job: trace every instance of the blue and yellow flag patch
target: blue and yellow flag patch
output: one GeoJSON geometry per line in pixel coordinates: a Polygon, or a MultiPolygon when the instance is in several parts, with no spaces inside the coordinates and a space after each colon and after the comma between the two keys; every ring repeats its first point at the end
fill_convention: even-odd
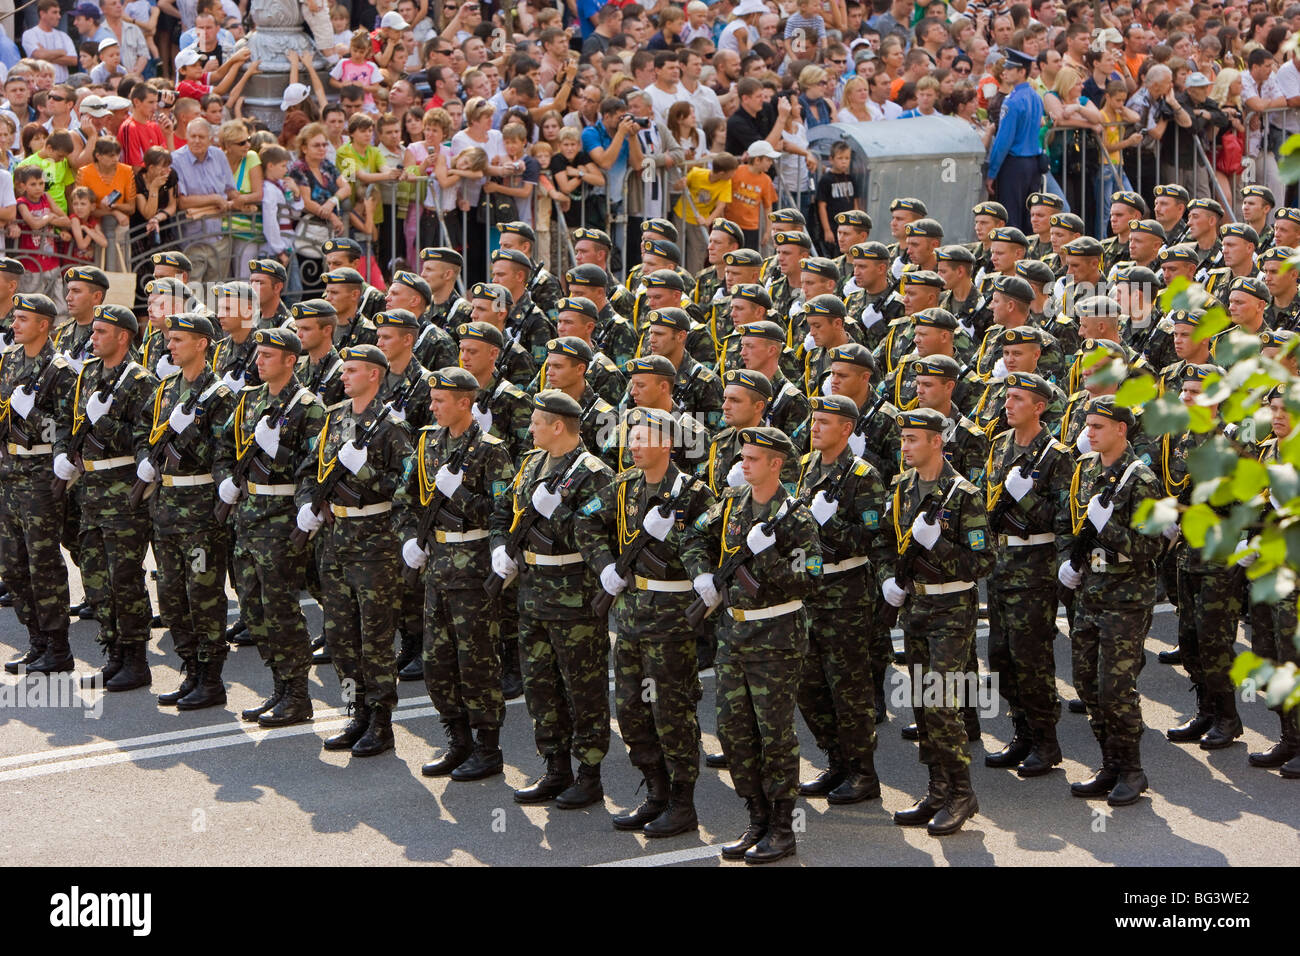
{"type": "Polygon", "coordinates": [[[986,543],[986,538],[984,530],[972,530],[967,533],[968,545],[971,550],[976,551],[981,551],[985,549],[986,543]]]}

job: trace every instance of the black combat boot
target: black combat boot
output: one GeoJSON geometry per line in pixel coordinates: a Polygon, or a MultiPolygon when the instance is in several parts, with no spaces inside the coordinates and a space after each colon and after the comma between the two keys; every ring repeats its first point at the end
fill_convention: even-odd
{"type": "Polygon", "coordinates": [[[480,728],[477,733],[477,739],[469,758],[451,772],[451,779],[460,782],[475,781],[503,773],[503,756],[499,744],[500,728],[480,728]]]}
{"type": "Polygon", "coordinates": [[[762,838],[744,854],[744,859],[747,864],[762,864],[774,862],[796,853],[796,844],[792,826],[792,817],[795,803],[793,799],[774,800],[769,826],[762,838]]]}
{"type": "Polygon", "coordinates": [[[105,660],[104,665],[100,671],[83,676],[81,683],[83,688],[105,687],[108,682],[120,671],[123,663],[123,656],[120,643],[115,642],[101,645],[105,660]]]}
{"type": "Polygon", "coordinates": [[[1018,775],[1025,778],[1045,775],[1062,762],[1063,755],[1060,749],[1054,726],[1032,732],[1033,748],[1016,768],[1018,775]]]}
{"type": "Polygon", "coordinates": [[[1280,769],[1280,775],[1285,778],[1292,779],[1300,779],[1300,754],[1285,763],[1280,769]]]}
{"type": "Polygon", "coordinates": [[[628,831],[640,829],[663,813],[669,802],[670,783],[665,762],[661,760],[657,764],[641,768],[646,786],[646,796],[641,804],[629,812],[615,816],[612,821],[614,829],[628,831]]]}
{"type": "Polygon", "coordinates": [[[125,645],[118,643],[122,661],[121,667],[105,685],[107,691],[125,691],[151,685],[151,674],[147,659],[147,645],[141,641],[125,645]]]}
{"type": "Polygon", "coordinates": [[[728,860],[742,860],[749,849],[756,845],[768,830],[770,818],[769,804],[764,794],[745,797],[749,818],[748,825],[737,841],[721,846],[721,858],[728,860]]]}
{"type": "Polygon", "coordinates": [[[442,721],[447,739],[447,748],[438,760],[424,764],[421,769],[422,775],[432,777],[448,775],[468,760],[473,751],[471,730],[467,716],[462,716],[452,719],[442,721]]]}
{"type": "Polygon", "coordinates": [[[716,655],[716,641],[711,630],[708,634],[701,635],[697,634],[696,638],[697,658],[697,673],[706,670],[714,666],[716,655]]]}
{"type": "Polygon", "coordinates": [[[366,732],[370,724],[371,712],[363,696],[359,696],[349,707],[351,717],[348,723],[341,732],[324,740],[323,749],[330,751],[349,750],[366,732]]]}
{"type": "Polygon", "coordinates": [[[698,829],[698,820],[693,800],[695,786],[694,781],[679,781],[671,784],[670,795],[667,805],[655,819],[645,824],[643,831],[648,838],[663,838],[670,837],[698,829]]]}
{"type": "Polygon", "coordinates": [[[250,646],[255,644],[256,642],[241,614],[237,620],[227,628],[224,635],[226,642],[238,646],[250,646]]]}
{"type": "Polygon", "coordinates": [[[279,727],[312,721],[313,711],[308,686],[308,679],[306,674],[283,681],[281,694],[271,710],[263,713],[257,719],[260,727],[279,727]]]}
{"type": "Polygon", "coordinates": [[[519,640],[514,638],[501,642],[502,678],[502,690],[505,700],[512,700],[522,696],[524,691],[520,655],[519,640]]]}
{"type": "Polygon", "coordinates": [[[5,673],[16,674],[26,671],[31,665],[42,657],[48,644],[48,639],[43,633],[35,629],[29,629],[29,648],[21,655],[5,663],[4,667],[5,673]]]}
{"type": "Polygon", "coordinates": [[[376,705],[371,708],[370,720],[366,732],[351,746],[351,754],[355,757],[368,757],[376,755],[395,748],[395,741],[391,725],[391,709],[382,705],[376,705]]]}
{"type": "Polygon", "coordinates": [[[1180,649],[1176,648],[1174,650],[1162,651],[1157,654],[1157,658],[1160,663],[1170,665],[1181,665],[1182,661],[1180,649]]]}
{"type": "Polygon", "coordinates": [[[546,756],[546,773],[528,787],[514,791],[513,797],[516,802],[523,804],[531,804],[545,802],[558,796],[566,790],[574,781],[569,752],[558,752],[546,756]]]}
{"type": "Polygon", "coordinates": [[[1137,802],[1142,794],[1148,787],[1148,781],[1140,765],[1139,745],[1135,742],[1118,749],[1117,754],[1118,776],[1106,802],[1111,806],[1126,806],[1137,802]]]}
{"type": "Polygon", "coordinates": [[[285,683],[279,675],[273,672],[273,689],[271,693],[261,704],[241,711],[241,719],[252,722],[257,720],[263,714],[273,709],[283,695],[285,688],[285,683]]]}
{"type": "Polygon", "coordinates": [[[812,779],[799,784],[798,791],[800,795],[811,797],[824,797],[837,787],[844,781],[847,771],[838,751],[834,750],[827,753],[828,761],[828,767],[819,773],[812,779]]]}
{"type": "Polygon", "coordinates": [[[848,805],[880,797],[881,793],[880,784],[874,766],[874,754],[868,753],[847,772],[842,782],[827,795],[827,803],[834,805],[848,805]]]}
{"type": "Polygon", "coordinates": [[[902,739],[910,741],[919,741],[919,726],[915,723],[909,723],[900,729],[900,735],[902,739]]]}
{"type": "Polygon", "coordinates": [[[29,673],[63,673],[72,671],[75,666],[75,659],[70,649],[67,629],[60,631],[45,633],[46,647],[40,658],[30,664],[27,669],[29,673]]]}
{"type": "Polygon", "coordinates": [[[1244,733],[1244,728],[1237,709],[1235,693],[1230,692],[1215,694],[1213,705],[1215,716],[1214,723],[1199,740],[1200,749],[1215,750],[1231,746],[1235,740],[1244,733]]]}
{"type": "Polygon", "coordinates": [[[421,655],[421,640],[420,635],[408,633],[404,628],[399,631],[399,648],[396,660],[396,669],[399,680],[417,680],[423,677],[423,663],[421,655]]]}
{"type": "Polygon", "coordinates": [[[190,694],[180,699],[177,703],[178,710],[186,711],[226,705],[227,694],[222,674],[225,658],[217,658],[205,662],[200,660],[198,684],[190,694]]]}
{"type": "Polygon", "coordinates": [[[158,695],[157,699],[159,706],[175,706],[183,698],[193,691],[198,683],[198,671],[197,660],[191,656],[182,659],[181,666],[182,681],[176,690],[158,695]]]}
{"type": "Polygon", "coordinates": [[[1007,768],[1014,767],[1028,756],[1034,747],[1027,718],[1022,714],[1015,714],[1013,718],[1014,726],[1013,737],[1001,750],[986,755],[984,761],[986,767],[995,768],[1007,768]]]}
{"type": "Polygon", "coordinates": [[[1202,686],[1198,684],[1194,686],[1197,699],[1197,710],[1194,716],[1183,723],[1166,731],[1166,738],[1173,742],[1186,743],[1198,741],[1214,724],[1215,716],[1212,702],[1202,686]]]}
{"type": "Polygon", "coordinates": [[[705,763],[707,767],[717,769],[724,769],[729,767],[729,760],[724,752],[706,754],[705,759],[705,763]]]}
{"type": "Polygon", "coordinates": [[[579,763],[577,775],[573,783],[556,797],[556,806],[562,809],[578,809],[600,803],[604,796],[599,764],[589,765],[579,763]]]}
{"type": "Polygon", "coordinates": [[[1248,761],[1250,765],[1265,768],[1274,768],[1281,767],[1290,760],[1300,754],[1300,734],[1296,726],[1296,714],[1293,710],[1291,714],[1279,713],[1281,728],[1280,741],[1265,751],[1249,754],[1248,761]]]}
{"type": "Polygon", "coordinates": [[[969,765],[945,771],[949,781],[949,788],[945,804],[927,824],[927,832],[933,836],[944,836],[957,832],[967,820],[976,815],[978,811],[978,803],[972,787],[969,765]]]}
{"type": "Polygon", "coordinates": [[[1070,784],[1070,791],[1074,796],[1082,798],[1101,797],[1107,796],[1116,786],[1119,776],[1119,762],[1116,755],[1106,741],[1101,740],[1102,764],[1090,779],[1070,784]]]}
{"type": "Polygon", "coordinates": [[[929,764],[929,783],[926,796],[919,800],[910,809],[894,812],[893,819],[896,824],[902,826],[921,826],[929,823],[947,802],[950,783],[943,769],[937,764],[929,764]]]}
{"type": "Polygon", "coordinates": [[[1067,701],[1067,709],[1069,713],[1078,714],[1087,714],[1087,709],[1086,704],[1080,699],[1077,698],[1067,701]]]}

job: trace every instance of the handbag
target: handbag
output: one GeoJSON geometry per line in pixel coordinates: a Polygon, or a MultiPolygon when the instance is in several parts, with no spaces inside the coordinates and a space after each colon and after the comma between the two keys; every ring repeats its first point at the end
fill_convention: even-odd
{"type": "Polygon", "coordinates": [[[1222,135],[1219,141],[1215,165],[1218,171],[1228,175],[1234,175],[1242,172],[1244,167],[1243,162],[1244,149],[1241,136],[1236,130],[1229,130],[1222,135]]]}

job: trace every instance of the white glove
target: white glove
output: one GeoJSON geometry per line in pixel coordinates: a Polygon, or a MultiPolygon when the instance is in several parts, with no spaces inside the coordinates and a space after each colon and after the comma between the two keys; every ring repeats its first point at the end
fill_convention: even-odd
{"type": "Polygon", "coordinates": [[[713,574],[709,572],[704,572],[694,578],[692,583],[695,591],[700,598],[710,608],[714,607],[720,602],[720,596],[717,592],[713,574]]]}
{"type": "Polygon", "coordinates": [[[297,515],[297,524],[300,530],[308,534],[312,533],[319,529],[324,523],[324,519],[315,513],[310,503],[301,506],[297,515]]]}
{"type": "Polygon", "coordinates": [[[447,465],[443,464],[435,475],[435,485],[442,494],[448,498],[452,498],[463,483],[463,471],[452,472],[447,465]]]}
{"type": "Polygon", "coordinates": [[[273,459],[277,456],[280,445],[280,426],[271,427],[267,417],[263,416],[257,423],[255,427],[255,441],[269,457],[273,459]]]}
{"type": "Polygon", "coordinates": [[[983,282],[986,277],[986,272],[985,268],[981,266],[981,267],[977,272],[973,279],[973,283],[977,288],[983,282]]]}
{"type": "Polygon", "coordinates": [[[1236,562],[1237,567],[1248,568],[1259,558],[1259,552],[1255,551],[1244,556],[1236,562]]]}
{"type": "Polygon", "coordinates": [[[599,576],[600,582],[605,592],[612,596],[616,597],[627,587],[627,581],[616,572],[615,562],[609,562],[602,570],[599,576]]]}
{"type": "Polygon", "coordinates": [[[903,271],[903,265],[901,257],[894,259],[890,269],[890,274],[896,279],[902,275],[903,271]]]}
{"type": "Polygon", "coordinates": [[[811,332],[809,332],[805,337],[803,341],[803,347],[806,352],[811,350],[817,346],[811,332]]]}
{"type": "Polygon", "coordinates": [[[338,461],[355,476],[365,465],[368,458],[368,449],[356,445],[355,441],[349,441],[340,447],[337,455],[338,461]]]}
{"type": "Polygon", "coordinates": [[[1021,501],[1034,485],[1032,477],[1024,474],[1023,466],[1019,466],[1010,470],[1004,482],[1004,488],[1017,502],[1021,501]]]}
{"type": "Polygon", "coordinates": [[[232,478],[226,477],[217,488],[219,498],[226,504],[233,505],[237,503],[239,495],[239,490],[232,478]]]}
{"type": "Polygon", "coordinates": [[[493,572],[506,581],[516,573],[518,565],[509,555],[504,545],[499,545],[491,552],[491,561],[493,572]]]}
{"type": "Polygon", "coordinates": [[[762,522],[752,527],[746,536],[746,543],[750,551],[754,555],[760,554],[774,544],[776,540],[775,533],[764,532],[762,522]]]}
{"type": "Polygon", "coordinates": [[[896,608],[901,607],[906,600],[907,592],[902,589],[896,582],[895,577],[890,577],[883,582],[881,590],[886,601],[892,606],[896,608]]]}
{"type": "Polygon", "coordinates": [[[865,435],[855,432],[849,436],[848,445],[854,455],[861,456],[865,450],[865,435]]]}
{"type": "Polygon", "coordinates": [[[1102,531],[1108,522],[1114,510],[1113,502],[1104,506],[1100,502],[1101,495],[1097,495],[1090,499],[1087,511],[1087,516],[1098,532],[1102,531]]]}
{"type": "Polygon", "coordinates": [[[178,435],[184,432],[196,419],[197,415],[196,411],[185,412],[183,403],[177,405],[172,411],[169,416],[168,423],[170,428],[178,435]]]}
{"type": "Polygon", "coordinates": [[[479,425],[480,430],[485,434],[490,432],[493,422],[493,417],[491,409],[481,410],[479,405],[476,401],[471,407],[471,413],[475,422],[479,425]]]}
{"type": "Polygon", "coordinates": [[[883,320],[883,315],[877,308],[874,303],[865,307],[860,318],[861,325],[865,328],[870,328],[883,320]]]}
{"type": "Polygon", "coordinates": [[[675,512],[670,510],[665,517],[660,508],[656,507],[649,510],[642,520],[642,527],[646,533],[660,542],[664,542],[675,523],[675,512]]]}
{"type": "Polygon", "coordinates": [[[35,393],[28,390],[25,386],[13,390],[10,401],[10,406],[21,418],[26,419],[34,407],[35,399],[35,393]]]}
{"type": "Polygon", "coordinates": [[[406,413],[405,408],[398,408],[390,406],[389,418],[394,421],[401,422],[406,422],[406,413]]]}
{"type": "Polygon", "coordinates": [[[1071,590],[1075,590],[1081,584],[1083,576],[1082,571],[1076,570],[1068,559],[1061,564],[1058,573],[1058,579],[1062,585],[1071,590]]]}
{"type": "Polygon", "coordinates": [[[561,494],[557,491],[551,492],[544,483],[540,483],[535,489],[531,497],[531,501],[535,509],[544,517],[549,519],[554,513],[561,501],[561,494]]]}
{"type": "Polygon", "coordinates": [[[827,499],[824,489],[815,495],[810,506],[811,513],[820,527],[838,512],[839,502],[827,499]]]}
{"type": "Polygon", "coordinates": [[[163,379],[171,375],[180,370],[180,367],[175,365],[170,359],[168,354],[165,351],[160,357],[155,366],[156,375],[159,379],[163,379]]]}
{"type": "Polygon", "coordinates": [[[70,368],[76,374],[80,374],[84,367],[85,359],[79,359],[68,356],[67,360],[70,368]]]}
{"type": "Polygon", "coordinates": [[[157,480],[158,476],[157,470],[147,458],[141,460],[138,464],[136,473],[138,478],[147,484],[152,484],[157,480]]]}
{"type": "Polygon", "coordinates": [[[1163,537],[1172,543],[1180,537],[1180,526],[1176,523],[1175,523],[1164,529],[1162,533],[1163,537]]]}
{"type": "Polygon", "coordinates": [[[995,364],[991,373],[991,380],[999,382],[1005,380],[1008,374],[1008,370],[1005,363],[1004,359],[1000,357],[995,364]]]}
{"type": "Polygon", "coordinates": [[[64,453],[60,453],[55,458],[53,462],[53,470],[57,478],[67,481],[72,479],[76,474],[76,469],[68,457],[64,453]]]}
{"type": "Polygon", "coordinates": [[[428,555],[426,551],[420,547],[416,539],[412,538],[404,542],[402,549],[402,555],[405,562],[410,568],[418,570],[424,566],[427,560],[428,555]]]}
{"type": "Polygon", "coordinates": [[[726,478],[727,485],[730,487],[738,487],[745,483],[741,462],[737,461],[728,472],[726,478]]]}
{"type": "Polygon", "coordinates": [[[916,517],[911,528],[913,538],[927,550],[931,550],[939,539],[941,532],[939,522],[931,523],[926,520],[923,513],[916,517]]]}
{"type": "Polygon", "coordinates": [[[86,410],[87,416],[92,424],[96,423],[111,409],[113,402],[113,396],[110,394],[106,400],[101,401],[98,396],[98,392],[93,392],[87,402],[86,410]]]}
{"type": "Polygon", "coordinates": [[[1076,441],[1076,447],[1081,453],[1086,454],[1092,451],[1086,428],[1081,430],[1076,441]]]}
{"type": "Polygon", "coordinates": [[[245,380],[243,373],[236,377],[228,372],[221,380],[224,385],[232,391],[237,393],[243,389],[245,380]]]}

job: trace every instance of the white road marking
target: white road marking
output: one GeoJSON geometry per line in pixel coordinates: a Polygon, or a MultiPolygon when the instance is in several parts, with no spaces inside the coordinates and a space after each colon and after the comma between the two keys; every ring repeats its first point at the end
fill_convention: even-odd
{"type": "Polygon", "coordinates": [[[594,867],[657,867],[719,856],[721,844],[717,844],[652,854],[591,865],[594,867]]]}

